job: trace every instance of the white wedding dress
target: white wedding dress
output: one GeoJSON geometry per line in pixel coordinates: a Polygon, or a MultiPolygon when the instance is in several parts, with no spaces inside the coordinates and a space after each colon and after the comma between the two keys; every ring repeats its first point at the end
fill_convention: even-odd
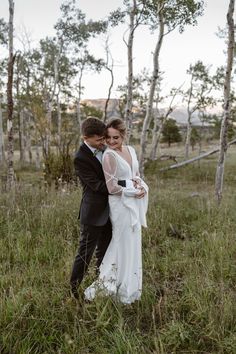
{"type": "Polygon", "coordinates": [[[146,215],[148,200],[148,187],[143,180],[139,177],[138,160],[134,149],[130,145],[128,147],[132,160],[132,166],[114,150],[107,148],[103,155],[103,168],[109,193],[109,200],[110,216],[112,224],[112,239],[100,267],[100,274],[97,280],[85,290],[85,298],[89,300],[93,300],[97,294],[105,295],[111,295],[123,303],[128,304],[140,299],[142,290],[142,263],[141,240],[141,226],[146,227],[146,215]],[[145,197],[141,199],[135,198],[137,191],[132,185],[124,188],[118,185],[118,180],[130,180],[132,179],[138,179],[146,191],[145,197]]]}

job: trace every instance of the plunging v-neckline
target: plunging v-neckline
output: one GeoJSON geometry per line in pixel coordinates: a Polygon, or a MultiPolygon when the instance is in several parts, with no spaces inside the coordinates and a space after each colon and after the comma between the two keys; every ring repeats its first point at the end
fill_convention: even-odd
{"type": "Polygon", "coordinates": [[[130,155],[131,159],[131,164],[123,157],[115,150],[110,149],[113,151],[123,160],[125,161],[130,168],[131,172],[133,172],[132,164],[133,166],[133,160],[131,152],[128,146],[126,146],[127,149],[130,155]]]}

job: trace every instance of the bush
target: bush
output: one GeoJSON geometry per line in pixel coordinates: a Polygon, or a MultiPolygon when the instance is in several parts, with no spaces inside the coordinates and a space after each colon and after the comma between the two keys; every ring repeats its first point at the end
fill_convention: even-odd
{"type": "Polygon", "coordinates": [[[70,154],[60,154],[58,155],[51,153],[44,159],[44,177],[48,184],[51,185],[53,181],[54,182],[57,188],[60,183],[70,183],[74,181],[75,181],[75,176],[73,162],[72,158],[70,154]]]}

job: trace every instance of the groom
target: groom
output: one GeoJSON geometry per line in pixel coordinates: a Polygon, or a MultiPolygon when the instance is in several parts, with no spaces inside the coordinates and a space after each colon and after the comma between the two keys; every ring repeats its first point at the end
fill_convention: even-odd
{"type": "MultiPolygon", "coordinates": [[[[93,254],[96,248],[96,255],[97,261],[96,265],[98,269],[102,261],[111,239],[112,233],[111,223],[109,217],[108,192],[102,168],[102,153],[105,147],[105,124],[100,120],[94,117],[90,117],[83,121],[81,129],[84,143],[80,147],[75,156],[74,163],[75,171],[82,185],[82,197],[79,216],[80,222],[80,242],[78,251],[74,261],[70,282],[72,294],[77,300],[79,297],[77,288],[82,281],[91,260],[93,254]]],[[[125,186],[125,181],[118,181],[119,184],[125,186]]]]}

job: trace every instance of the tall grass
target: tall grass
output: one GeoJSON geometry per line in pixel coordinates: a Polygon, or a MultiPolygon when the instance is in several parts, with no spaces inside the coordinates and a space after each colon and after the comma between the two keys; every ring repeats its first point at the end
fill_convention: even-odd
{"type": "MultiPolygon", "coordinates": [[[[214,195],[214,182],[215,160],[211,159],[182,169],[161,174],[158,163],[150,163],[146,171],[146,178],[151,190],[148,217],[149,227],[143,231],[143,260],[144,278],[142,300],[131,305],[122,305],[109,298],[98,298],[92,303],[77,302],[68,296],[68,281],[79,238],[78,210],[80,202],[80,189],[73,187],[64,191],[58,191],[32,184],[21,182],[13,195],[1,194],[0,199],[0,338],[1,353],[7,354],[46,353],[76,354],[81,353],[109,354],[140,353],[236,353],[236,260],[236,214],[235,175],[234,158],[232,154],[226,168],[224,199],[219,209],[216,205],[214,195]]],[[[92,266],[82,286],[81,291],[93,280],[94,274],[92,266]]]]}

